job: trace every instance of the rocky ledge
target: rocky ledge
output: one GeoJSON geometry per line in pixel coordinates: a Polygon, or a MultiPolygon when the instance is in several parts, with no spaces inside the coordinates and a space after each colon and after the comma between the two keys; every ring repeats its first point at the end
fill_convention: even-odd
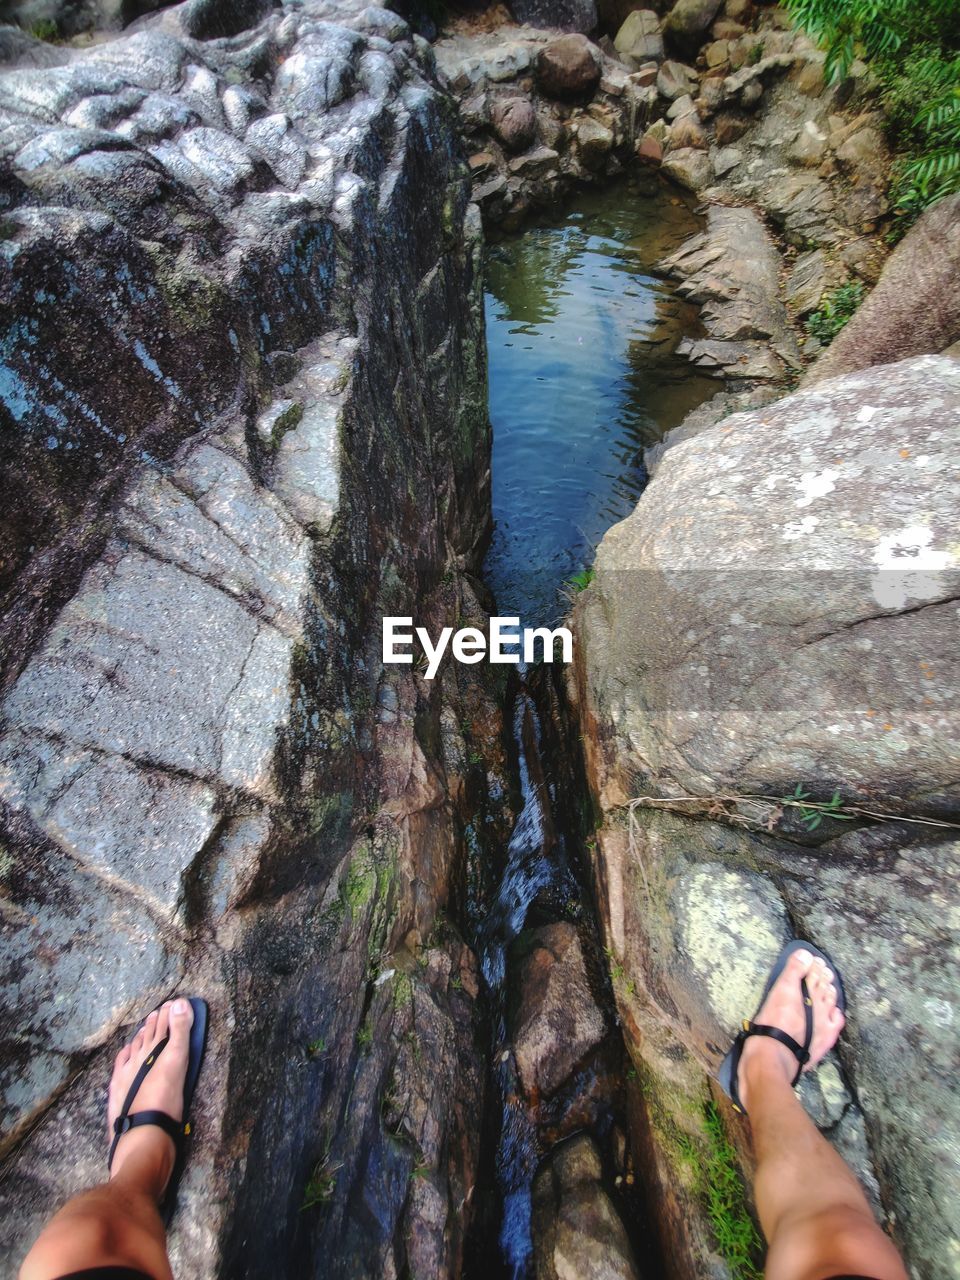
{"type": "Polygon", "coordinates": [[[960,941],[956,928],[960,803],[957,524],[960,362],[941,356],[923,356],[827,380],[762,409],[734,414],[668,450],[633,514],[606,533],[596,557],[596,579],[577,601],[577,683],[592,788],[603,814],[594,869],[626,1039],[638,1070],[649,1138],[647,1176],[677,1275],[702,1274],[715,1240],[685,1153],[693,1146],[709,1160],[708,1082],[741,1019],[754,1011],[769,965],[787,937],[807,937],[831,954],[846,982],[849,1020],[838,1050],[804,1085],[806,1102],[823,1130],[855,1166],[915,1273],[943,1280],[960,1276],[954,1208],[960,1191],[960,1111],[956,1091],[960,941]],[[834,798],[840,816],[802,807],[834,798]]]}
{"type": "Polygon", "coordinates": [[[191,0],[82,51],[12,37],[3,44],[15,61],[0,74],[3,343],[3,697],[0,713],[2,875],[4,1254],[11,1272],[53,1205],[103,1172],[100,1094],[123,1029],[169,992],[186,987],[212,1003],[212,1047],[173,1255],[178,1276],[458,1274],[470,1216],[484,1075],[475,1028],[476,966],[456,927],[468,822],[494,831],[504,801],[488,802],[479,750],[497,780],[498,702],[480,681],[452,674],[429,685],[414,670],[380,665],[380,616],[415,612],[426,625],[483,615],[470,579],[489,527],[489,452],[479,275],[480,225],[450,101],[436,82],[430,50],[394,12],[349,2],[235,5],[229,31],[209,21],[210,6],[191,0]]]}

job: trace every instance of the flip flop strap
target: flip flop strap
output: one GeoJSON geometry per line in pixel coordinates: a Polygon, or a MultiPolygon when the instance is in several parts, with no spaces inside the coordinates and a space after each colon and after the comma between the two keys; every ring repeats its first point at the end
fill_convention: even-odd
{"type": "Polygon", "coordinates": [[[140,1066],[129,1088],[120,1112],[114,1123],[114,1135],[108,1158],[108,1171],[111,1166],[120,1138],[132,1128],[147,1124],[153,1124],[163,1129],[173,1138],[179,1149],[183,1136],[188,1130],[184,1125],[175,1121],[164,1112],[147,1110],[130,1115],[130,1109],[144,1080],[169,1042],[169,1037],[164,1037],[150,1053],[140,1066]]]}
{"type": "Polygon", "coordinates": [[[793,1037],[779,1028],[746,1020],[733,1045],[730,1082],[732,1099],[735,1110],[742,1114],[747,1114],[739,1094],[738,1083],[739,1066],[745,1040],[755,1035],[771,1038],[784,1045],[797,1058],[798,1066],[791,1084],[793,1088],[799,1082],[803,1068],[810,1060],[810,1046],[812,1042],[814,1023],[812,1004],[806,979],[802,978],[800,982],[805,1020],[804,1044],[800,1045],[793,1037]]]}

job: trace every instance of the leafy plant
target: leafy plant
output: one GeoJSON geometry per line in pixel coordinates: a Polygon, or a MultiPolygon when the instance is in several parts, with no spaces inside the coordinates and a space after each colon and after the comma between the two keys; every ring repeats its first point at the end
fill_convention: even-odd
{"type": "Polygon", "coordinates": [[[595,571],[593,567],[588,567],[573,575],[568,581],[566,585],[573,593],[578,593],[586,589],[595,578],[595,571]]]}
{"type": "Polygon", "coordinates": [[[356,1044],[359,1051],[364,1054],[368,1053],[373,1044],[373,1033],[372,1028],[369,1023],[365,1023],[358,1031],[356,1038],[356,1044]]]}
{"type": "Polygon", "coordinates": [[[901,153],[895,172],[892,192],[894,204],[905,226],[924,208],[960,188],[960,0],[835,0],[785,0],[793,19],[825,49],[825,78],[840,81],[848,75],[856,57],[866,58],[879,83],[892,141],[901,153]]]}
{"type": "Polygon", "coordinates": [[[326,1051],[327,1046],[325,1038],[321,1036],[309,1043],[306,1048],[309,1056],[314,1057],[322,1056],[326,1051]]]}
{"type": "Polygon", "coordinates": [[[855,815],[844,812],[839,790],[835,791],[830,801],[823,803],[811,801],[810,795],[798,784],[794,792],[790,796],[784,797],[782,803],[795,809],[809,832],[816,830],[821,824],[825,816],[830,816],[843,821],[852,821],[855,815]]]}
{"type": "Polygon", "coordinates": [[[824,345],[828,345],[846,324],[862,302],[864,294],[864,284],[860,281],[853,281],[839,286],[821,297],[820,308],[808,317],[806,327],[809,334],[818,339],[824,345]]]}

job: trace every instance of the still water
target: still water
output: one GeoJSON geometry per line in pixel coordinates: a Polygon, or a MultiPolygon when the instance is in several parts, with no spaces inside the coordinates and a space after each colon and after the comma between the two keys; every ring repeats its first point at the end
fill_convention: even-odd
{"type": "Polygon", "coordinates": [[[561,585],[592,562],[595,548],[606,529],[632,511],[646,481],[642,452],[720,387],[715,381],[693,373],[688,362],[672,354],[681,338],[697,332],[696,309],[675,296],[671,285],[652,274],[653,265],[698,230],[698,221],[686,202],[663,184],[645,175],[602,192],[583,194],[560,216],[493,244],[488,251],[486,302],[490,414],[493,427],[493,508],[496,527],[484,574],[496,595],[500,615],[519,614],[524,624],[556,620],[564,612],[561,585]]]}
{"type": "MultiPolygon", "coordinates": [[[[716,382],[694,374],[673,352],[681,338],[697,332],[697,311],[674,295],[671,287],[651,273],[653,265],[699,228],[691,209],[664,186],[647,177],[602,193],[584,195],[556,219],[494,244],[488,252],[486,322],[489,356],[489,399],[493,433],[493,505],[496,528],[484,569],[501,615],[519,615],[524,626],[556,621],[568,608],[561,591],[571,577],[589,565],[605,529],[632,511],[647,479],[642,452],[719,387],[716,382]]],[[[544,750],[542,688],[522,669],[511,701],[521,806],[494,892],[477,925],[475,940],[490,1001],[493,1075],[499,1099],[499,1131],[495,1161],[498,1206],[496,1256],[483,1255],[482,1274],[528,1280],[534,1271],[531,1186],[538,1164],[548,1151],[539,1105],[523,1096],[511,1040],[509,1008],[513,945],[530,923],[573,918],[584,935],[596,933],[589,896],[580,883],[580,835],[558,803],[568,775],[562,744],[544,750]]],[[[593,1120],[601,1128],[610,1121],[601,1105],[593,1120]]]]}

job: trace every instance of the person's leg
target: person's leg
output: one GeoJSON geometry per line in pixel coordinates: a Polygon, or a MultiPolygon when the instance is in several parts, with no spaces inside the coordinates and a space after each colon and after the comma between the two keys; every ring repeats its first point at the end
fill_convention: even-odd
{"type": "MultiPolygon", "coordinates": [[[[758,1214],[768,1245],[766,1280],[821,1280],[841,1276],[861,1276],[884,1280],[906,1280],[906,1272],[896,1249],[875,1221],[869,1204],[855,1176],[806,1114],[791,1086],[797,1062],[789,1051],[773,1039],[756,1036],[745,1041],[739,1072],[739,1090],[749,1113],[758,1164],[755,1187],[758,1214]]],[[[814,1014],[814,1032],[808,1069],[816,1065],[835,1043],[844,1024],[830,970],[808,952],[794,953],[754,1021],[776,1026],[802,1042],[804,1023],[800,978],[806,977],[814,1014]]]]}
{"type": "MultiPolygon", "coordinates": [[[[174,1166],[175,1152],[173,1140],[160,1128],[144,1124],[125,1133],[117,1144],[109,1181],[72,1199],[50,1221],[24,1261],[18,1280],[51,1280],[81,1270],[98,1267],[126,1267],[141,1271],[157,1280],[173,1280],[166,1252],[165,1230],[157,1208],[174,1166]]],[[[170,1040],[141,1084],[130,1112],[159,1110],[181,1120],[193,1012],[188,1000],[177,1000],[150,1014],[140,1032],[117,1056],[111,1081],[108,1108],[108,1144],[113,1138],[113,1125],[140,1065],[167,1034],[170,1040]]]]}

